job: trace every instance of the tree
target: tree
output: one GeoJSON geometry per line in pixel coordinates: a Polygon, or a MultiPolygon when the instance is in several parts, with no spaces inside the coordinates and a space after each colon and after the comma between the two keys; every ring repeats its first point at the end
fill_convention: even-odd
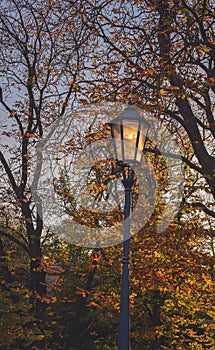
{"type": "MultiPolygon", "coordinates": [[[[214,1],[160,1],[154,0],[126,1],[109,1],[95,2],[91,7],[90,16],[88,10],[89,2],[83,3],[83,7],[87,24],[94,31],[101,42],[100,49],[96,50],[93,65],[95,81],[91,80],[93,89],[89,87],[90,99],[124,100],[130,100],[155,114],[162,120],[164,124],[168,124],[174,135],[178,135],[178,140],[181,144],[183,153],[183,146],[189,148],[189,155],[183,158],[184,162],[203,177],[213,197],[215,196],[215,162],[213,145],[215,135],[213,109],[215,88],[214,83],[215,79],[214,8],[214,1]],[[188,145],[182,141],[185,135],[188,139],[188,145]]],[[[206,207],[202,204],[202,209],[208,211],[206,207]]],[[[212,210],[210,214],[214,216],[212,210]]]]}
{"type": "Polygon", "coordinates": [[[6,239],[4,235],[1,238],[0,251],[1,255],[0,264],[1,281],[0,286],[1,299],[0,302],[1,307],[0,318],[0,327],[1,331],[0,346],[1,349],[11,349],[15,347],[17,349],[36,349],[38,344],[45,338],[45,336],[40,324],[37,321],[31,311],[31,303],[29,302],[31,297],[31,292],[29,284],[29,276],[28,259],[20,247],[16,244],[6,239]]]}
{"type": "Polygon", "coordinates": [[[41,198],[32,199],[31,187],[36,187],[41,168],[42,151],[37,154],[38,158],[34,163],[32,156],[35,149],[35,145],[46,133],[47,128],[57,119],[65,113],[69,102],[71,107],[78,93],[77,83],[80,79],[87,56],[87,43],[90,31],[82,25],[81,18],[75,5],[68,8],[66,4],[62,5],[59,1],[26,1],[7,0],[0,5],[0,66],[1,74],[0,101],[2,113],[2,142],[0,154],[1,170],[3,174],[1,178],[1,187],[5,189],[2,195],[2,214],[9,207],[10,212],[15,211],[16,218],[8,221],[2,216],[1,229],[1,234],[17,244],[25,250],[30,258],[30,271],[31,289],[33,293],[32,305],[38,319],[44,319],[45,303],[41,300],[46,293],[45,282],[45,272],[41,266],[43,222],[41,198]]]}
{"type": "Polygon", "coordinates": [[[168,229],[158,236],[152,227],[135,237],[132,248],[133,252],[132,259],[132,274],[131,285],[132,291],[135,296],[134,301],[134,307],[132,315],[132,320],[134,336],[134,348],[143,347],[147,349],[153,348],[156,349],[193,349],[197,348],[202,349],[212,349],[214,345],[214,324],[213,291],[214,287],[213,276],[214,266],[211,270],[211,262],[213,266],[213,255],[204,251],[199,243],[202,239],[202,230],[204,230],[200,223],[192,223],[189,220],[181,225],[172,224],[168,229]],[[206,320],[209,320],[208,325],[206,320]]]}

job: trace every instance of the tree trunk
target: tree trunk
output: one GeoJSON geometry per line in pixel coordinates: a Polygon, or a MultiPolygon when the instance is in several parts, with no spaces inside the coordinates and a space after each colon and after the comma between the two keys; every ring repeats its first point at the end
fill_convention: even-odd
{"type": "MultiPolygon", "coordinates": [[[[46,302],[44,298],[46,295],[46,273],[43,268],[41,261],[42,254],[41,251],[40,239],[41,235],[39,235],[38,239],[34,236],[31,246],[31,251],[32,255],[30,265],[30,287],[32,294],[31,301],[33,309],[33,313],[37,320],[37,324],[42,333],[45,325],[46,309],[46,302]]],[[[44,339],[36,341],[34,344],[35,348],[43,350],[45,347],[45,337],[44,339]]]]}
{"type": "MultiPolygon", "coordinates": [[[[161,310],[162,300],[159,289],[158,291],[157,289],[153,294],[154,305],[153,305],[151,317],[152,324],[153,328],[159,327],[161,324],[161,310]]],[[[158,338],[154,338],[152,342],[152,349],[155,350],[160,350],[160,341],[158,338]]]]}
{"type": "MultiPolygon", "coordinates": [[[[79,341],[81,338],[81,331],[83,331],[83,327],[81,323],[86,313],[87,309],[87,300],[86,298],[82,298],[77,308],[77,310],[73,320],[70,333],[65,340],[62,350],[71,350],[76,349],[79,345],[79,341]]],[[[89,273],[86,285],[86,290],[89,291],[93,288],[92,287],[96,271],[97,271],[96,266],[95,267],[92,271],[89,272],[89,273]]]]}
{"type": "Polygon", "coordinates": [[[29,237],[31,241],[30,248],[31,255],[30,270],[30,287],[33,294],[32,297],[32,302],[35,316],[39,320],[44,321],[46,304],[44,298],[46,295],[46,279],[45,281],[46,274],[42,265],[41,260],[42,255],[41,248],[40,237],[41,239],[41,232],[38,233],[35,229],[33,232],[30,232],[29,237]]]}
{"type": "Polygon", "coordinates": [[[42,270],[41,261],[41,259],[37,257],[33,257],[30,264],[30,286],[32,293],[33,291],[32,303],[33,305],[36,318],[42,321],[44,321],[45,317],[45,314],[46,304],[43,299],[46,294],[46,279],[45,281],[46,274],[44,270],[42,270]]]}

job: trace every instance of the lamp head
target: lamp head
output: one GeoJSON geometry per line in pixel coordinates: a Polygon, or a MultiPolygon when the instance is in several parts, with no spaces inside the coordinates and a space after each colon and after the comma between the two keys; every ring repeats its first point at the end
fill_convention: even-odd
{"type": "Polygon", "coordinates": [[[142,156],[145,145],[146,137],[149,126],[149,124],[137,111],[133,106],[129,106],[116,118],[112,120],[109,124],[111,129],[111,135],[113,139],[115,153],[115,157],[118,161],[122,161],[124,163],[132,162],[133,163],[139,162],[142,160],[142,156]]]}

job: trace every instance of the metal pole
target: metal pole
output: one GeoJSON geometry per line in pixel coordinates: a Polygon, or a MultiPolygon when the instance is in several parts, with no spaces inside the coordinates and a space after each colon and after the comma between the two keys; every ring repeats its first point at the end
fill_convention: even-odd
{"type": "Polygon", "coordinates": [[[130,317],[129,284],[129,261],[130,239],[130,218],[131,196],[131,190],[134,182],[133,173],[132,171],[131,175],[124,176],[123,183],[125,190],[125,196],[124,219],[124,232],[123,251],[123,255],[122,262],[123,266],[122,277],[121,296],[120,303],[120,311],[119,332],[119,337],[118,350],[129,350],[130,336],[130,330],[129,321],[130,317]]]}

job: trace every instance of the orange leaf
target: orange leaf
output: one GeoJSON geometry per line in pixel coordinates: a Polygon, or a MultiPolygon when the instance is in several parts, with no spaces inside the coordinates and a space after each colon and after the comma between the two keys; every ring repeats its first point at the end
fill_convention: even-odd
{"type": "Polygon", "coordinates": [[[91,301],[91,302],[86,305],[89,306],[99,307],[99,305],[93,301],[91,301]]]}

